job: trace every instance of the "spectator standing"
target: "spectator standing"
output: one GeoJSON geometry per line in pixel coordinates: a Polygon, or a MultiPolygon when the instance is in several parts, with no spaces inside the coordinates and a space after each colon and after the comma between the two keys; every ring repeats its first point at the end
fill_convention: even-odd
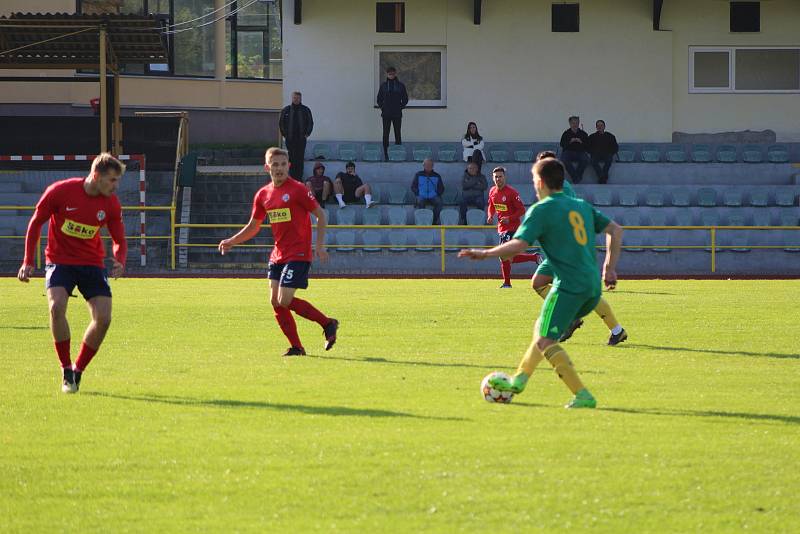
{"type": "Polygon", "coordinates": [[[323,206],[330,197],[334,190],[334,186],[332,181],[329,177],[325,175],[325,166],[322,162],[317,161],[314,166],[313,173],[305,182],[307,187],[312,193],[319,204],[323,206]]]}
{"type": "Polygon", "coordinates": [[[483,210],[486,205],[485,192],[488,186],[487,178],[479,170],[478,164],[474,161],[470,161],[462,178],[462,195],[460,205],[460,215],[459,224],[463,225],[466,224],[466,213],[469,207],[473,207],[478,209],[483,210]]]}
{"type": "Polygon", "coordinates": [[[385,158],[388,162],[389,131],[392,126],[394,129],[395,145],[402,145],[401,129],[402,121],[402,111],[408,103],[408,96],[405,85],[397,79],[397,70],[393,67],[388,67],[386,71],[386,81],[381,84],[377,97],[377,104],[381,111],[383,126],[383,145],[385,158]]]}
{"type": "Polygon", "coordinates": [[[586,167],[589,163],[589,157],[587,152],[589,140],[588,134],[579,127],[580,122],[580,118],[572,115],[569,119],[570,128],[565,131],[562,135],[560,144],[562,151],[561,159],[572,178],[573,183],[580,183],[583,177],[583,173],[586,167]]]}
{"type": "Polygon", "coordinates": [[[444,185],[441,176],[433,170],[434,165],[432,158],[426,158],[423,163],[423,170],[417,172],[414,177],[411,187],[416,199],[414,208],[421,209],[431,205],[434,215],[433,224],[439,224],[439,215],[443,205],[442,195],[444,191],[444,185]]]}
{"type": "Polygon", "coordinates": [[[280,134],[284,137],[286,147],[289,154],[290,165],[289,172],[290,176],[299,182],[303,182],[304,170],[304,158],[307,140],[313,130],[313,119],[311,111],[308,107],[302,104],[302,94],[296,90],[292,95],[292,103],[282,109],[279,121],[280,134]]]}
{"type": "Polygon", "coordinates": [[[475,162],[480,172],[482,165],[485,160],[485,156],[483,152],[484,145],[484,141],[482,137],[479,133],[475,122],[468,122],[467,131],[462,139],[463,155],[464,162],[475,162]]]}
{"type": "Polygon", "coordinates": [[[619,147],[615,136],[607,131],[605,121],[599,119],[596,123],[596,132],[589,136],[589,140],[588,145],[591,156],[591,163],[597,175],[599,183],[604,184],[608,182],[610,170],[614,156],[619,152],[619,147]]]}
{"type": "Polygon", "coordinates": [[[347,204],[357,203],[360,198],[364,198],[367,209],[377,203],[372,200],[372,193],[370,185],[363,182],[355,172],[356,167],[354,162],[350,161],[346,163],[345,172],[338,173],[334,182],[334,186],[335,196],[340,208],[345,208],[347,204]]]}

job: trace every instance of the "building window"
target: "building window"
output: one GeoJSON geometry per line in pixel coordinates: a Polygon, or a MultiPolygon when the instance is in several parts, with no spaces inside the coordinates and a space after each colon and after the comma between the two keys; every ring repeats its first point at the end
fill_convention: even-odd
{"type": "Polygon", "coordinates": [[[377,94],[380,84],[384,82],[386,69],[391,66],[397,68],[397,79],[405,84],[408,94],[410,107],[439,107],[446,106],[446,47],[394,47],[382,46],[376,47],[375,58],[375,94],[377,94]]]}
{"type": "Polygon", "coordinates": [[[122,66],[122,74],[191,76],[196,77],[213,77],[215,73],[215,24],[226,24],[226,75],[232,78],[265,79],[282,79],[282,44],[280,10],[278,0],[250,0],[226,1],[224,10],[214,9],[214,0],[77,0],[77,12],[88,14],[151,14],[161,21],[164,28],[163,38],[169,54],[169,63],[144,65],[136,64],[122,66]]]}
{"type": "Polygon", "coordinates": [[[719,47],[715,48],[705,47],[691,47],[690,52],[690,93],[728,93],[747,92],[796,93],[800,92],[800,48],[719,47]]]}
{"type": "Polygon", "coordinates": [[[563,3],[559,4],[552,4],[552,32],[579,32],[579,4],[575,3],[563,3]]]}
{"type": "Polygon", "coordinates": [[[730,3],[730,32],[760,32],[760,2],[737,2],[735,1],[730,3]]]}
{"type": "Polygon", "coordinates": [[[405,7],[403,2],[376,2],[376,32],[397,33],[403,33],[405,30],[405,7]]]}

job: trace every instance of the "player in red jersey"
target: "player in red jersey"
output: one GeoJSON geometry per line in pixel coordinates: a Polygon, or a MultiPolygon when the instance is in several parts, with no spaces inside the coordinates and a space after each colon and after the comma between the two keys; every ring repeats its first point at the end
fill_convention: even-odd
{"type": "Polygon", "coordinates": [[[317,218],[316,256],[322,261],[328,261],[324,243],[327,220],[324,212],[311,192],[300,182],[288,179],[289,161],[287,151],[274,147],[267,150],[265,167],[272,180],[255,194],[250,222],[236,234],[220,242],[218,248],[223,255],[235,245],[243,243],[256,236],[265,217],[269,220],[275,243],[269,259],[269,275],[272,304],[278,324],[290,343],[290,347],[283,356],[305,355],[305,351],[298,334],[295,320],[291,312],[317,323],[322,327],[325,338],[325,350],[330,350],[336,341],[338,321],[325,315],[308,302],[295,297],[296,290],[308,288],[308,276],[312,259],[312,233],[309,213],[317,218]]]}
{"type": "Polygon", "coordinates": [[[100,228],[106,225],[113,241],[113,263],[111,274],[116,279],[123,273],[127,252],[120,202],[115,193],[126,166],[107,152],[97,156],[92,163],[89,175],[84,178],[72,178],[54,183],[46,189],[39,201],[26,233],[25,256],[17,277],[20,281],[28,283],[34,268],[35,252],[43,224],[49,220],[46,254],[46,285],[50,314],[50,326],[63,375],[62,391],[66,393],[78,392],[82,374],[99,349],[111,322],[112,296],[104,263],[106,251],[100,236],[100,228]],[[92,319],[85,332],[78,356],[73,366],[70,355],[70,330],[66,316],[68,299],[76,285],[87,302],[92,319]]]}
{"type": "MultiPolygon", "coordinates": [[[[495,184],[490,190],[487,207],[487,223],[491,224],[496,215],[498,219],[497,227],[499,236],[499,245],[512,239],[515,232],[521,223],[521,218],[525,213],[525,208],[517,190],[507,184],[505,167],[495,167],[493,171],[493,180],[495,184]]],[[[542,257],[538,254],[521,253],[508,260],[501,260],[501,271],[503,278],[502,288],[511,288],[511,263],[540,262],[542,257]]]]}

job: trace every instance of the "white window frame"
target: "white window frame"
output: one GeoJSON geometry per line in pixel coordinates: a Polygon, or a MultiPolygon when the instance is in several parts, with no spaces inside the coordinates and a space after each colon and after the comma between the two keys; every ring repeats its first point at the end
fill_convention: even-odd
{"type": "MultiPolygon", "coordinates": [[[[447,76],[446,46],[375,46],[374,59],[374,95],[378,93],[380,86],[385,80],[385,73],[381,72],[380,61],[380,52],[435,52],[441,54],[441,94],[442,98],[438,100],[415,100],[409,99],[407,107],[412,108],[416,107],[421,108],[431,107],[436,108],[447,107],[447,88],[446,84],[447,76]]],[[[401,82],[404,80],[402,71],[397,75],[401,82]]]]}
{"type": "Polygon", "coordinates": [[[735,87],[735,80],[736,50],[800,50],[800,46],[730,46],[726,47],[722,46],[689,46],[689,93],[718,93],[761,94],[800,94],[800,80],[798,80],[798,89],[780,90],[737,90],[735,87]],[[727,52],[729,60],[729,77],[728,86],[724,88],[695,87],[694,72],[694,60],[696,52],[727,52]]]}

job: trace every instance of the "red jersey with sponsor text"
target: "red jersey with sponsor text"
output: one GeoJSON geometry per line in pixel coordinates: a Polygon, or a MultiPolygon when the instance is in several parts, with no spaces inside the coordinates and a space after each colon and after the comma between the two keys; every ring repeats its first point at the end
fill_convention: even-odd
{"type": "Polygon", "coordinates": [[[499,234],[516,231],[521,223],[521,218],[525,213],[525,207],[519,195],[518,191],[509,185],[505,185],[502,190],[494,186],[490,189],[487,210],[487,219],[497,215],[498,219],[497,229],[499,234]],[[504,223],[503,218],[509,219],[504,223]]]}
{"type": "Polygon", "coordinates": [[[312,233],[310,215],[319,205],[311,192],[302,184],[292,179],[288,179],[278,188],[271,182],[260,189],[253,199],[252,218],[263,221],[266,217],[270,223],[275,244],[270,256],[270,262],[283,264],[292,261],[312,262],[312,233]]]}
{"type": "Polygon", "coordinates": [[[127,252],[121,206],[118,197],[113,193],[109,198],[102,195],[90,196],[84,188],[84,178],[79,177],[56,182],[47,188],[37,204],[35,213],[30,222],[26,236],[25,264],[32,265],[35,261],[35,250],[42,226],[49,219],[48,237],[45,255],[47,263],[71,265],[87,265],[104,267],[105,247],[101,239],[100,229],[106,225],[114,242],[113,253],[118,262],[125,264],[127,252]]]}

